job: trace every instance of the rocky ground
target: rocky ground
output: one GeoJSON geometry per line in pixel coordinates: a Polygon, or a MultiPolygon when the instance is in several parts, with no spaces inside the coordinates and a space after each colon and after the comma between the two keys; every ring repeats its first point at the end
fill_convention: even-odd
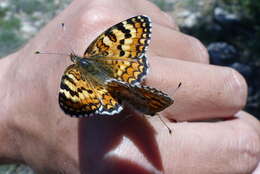
{"type": "Polygon", "coordinates": [[[208,49],[210,58],[212,64],[232,67],[241,73],[245,78],[249,86],[248,93],[249,96],[245,110],[254,115],[260,120],[260,43],[259,45],[260,35],[259,23],[256,18],[252,18],[253,10],[247,14],[239,11],[246,11],[252,9],[242,9],[245,7],[239,7],[237,6],[233,7],[229,4],[228,6],[220,1],[211,0],[207,1],[203,0],[197,0],[195,4],[192,7],[188,6],[187,2],[192,0],[186,0],[174,7],[179,9],[168,12],[174,16],[175,16],[183,32],[194,36],[201,40],[208,49]]]}
{"type": "MultiPolygon", "coordinates": [[[[224,0],[150,0],[176,19],[182,31],[198,38],[203,42],[208,49],[212,64],[232,67],[239,71],[246,79],[249,86],[249,95],[246,110],[251,113],[260,118],[260,57],[260,46],[258,43],[260,37],[260,33],[258,29],[260,25],[256,22],[256,19],[248,17],[239,11],[247,11],[236,6],[233,7],[224,3],[224,0]]],[[[0,57],[7,55],[21,47],[30,38],[37,33],[41,27],[63,9],[72,0],[60,0],[48,1],[48,3],[44,0],[23,0],[19,1],[13,0],[0,1],[0,57]]],[[[34,174],[31,169],[23,165],[5,165],[0,167],[0,174],[34,174]]]]}

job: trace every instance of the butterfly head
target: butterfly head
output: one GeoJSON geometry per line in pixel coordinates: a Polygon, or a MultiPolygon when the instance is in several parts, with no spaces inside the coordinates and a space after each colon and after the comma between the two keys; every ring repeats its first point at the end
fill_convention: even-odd
{"type": "Polygon", "coordinates": [[[81,67],[90,68],[90,66],[94,66],[92,64],[94,63],[92,63],[88,60],[83,58],[79,58],[78,61],[78,63],[81,67]]]}
{"type": "Polygon", "coordinates": [[[82,70],[84,70],[86,72],[94,74],[98,75],[96,74],[102,75],[99,73],[101,73],[100,69],[95,65],[95,62],[91,61],[88,59],[80,57],[74,54],[70,54],[71,61],[75,64],[82,68],[82,70]]]}

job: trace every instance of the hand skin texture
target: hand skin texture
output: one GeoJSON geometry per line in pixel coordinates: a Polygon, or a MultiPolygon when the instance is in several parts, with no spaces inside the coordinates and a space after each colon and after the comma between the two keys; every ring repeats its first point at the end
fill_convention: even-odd
{"type": "Polygon", "coordinates": [[[0,60],[0,96],[1,100],[0,121],[0,163],[7,163],[19,162],[28,164],[39,173],[54,174],[58,173],[75,174],[157,174],[161,173],[170,174],[244,174],[259,173],[255,170],[259,164],[260,152],[260,124],[253,116],[241,110],[245,104],[247,96],[247,86],[242,76],[231,68],[210,65],[206,50],[198,40],[194,38],[181,33],[172,19],[150,2],[143,0],[74,0],[69,7],[53,20],[33,39],[23,48],[15,53],[0,60]],[[70,53],[72,49],[77,55],[82,55],[88,45],[104,30],[117,23],[138,14],[142,14],[152,17],[153,27],[152,41],[148,51],[150,66],[150,72],[146,80],[146,84],[159,89],[167,93],[175,99],[175,103],[159,114],[163,117],[183,122],[167,122],[174,132],[170,135],[158,117],[151,117],[147,119],[140,114],[130,109],[126,109],[116,116],[77,119],[71,118],[63,113],[58,104],[58,92],[61,77],[66,67],[71,64],[69,57],[61,55],[34,55],[35,50],[51,52],[70,53]],[[175,93],[174,91],[180,81],[183,85],[175,93]],[[60,23],[65,23],[65,29],[61,27],[60,23]],[[216,118],[220,121],[208,121],[216,118]]]}

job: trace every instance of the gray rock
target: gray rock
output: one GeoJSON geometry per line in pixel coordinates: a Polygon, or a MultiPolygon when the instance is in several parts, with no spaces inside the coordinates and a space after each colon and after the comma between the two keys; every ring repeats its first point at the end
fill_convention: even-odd
{"type": "Polygon", "coordinates": [[[212,64],[219,65],[225,65],[225,66],[229,65],[234,62],[237,57],[238,57],[238,53],[234,46],[231,45],[224,42],[216,42],[209,44],[208,49],[208,51],[210,56],[210,60],[212,64]]]}

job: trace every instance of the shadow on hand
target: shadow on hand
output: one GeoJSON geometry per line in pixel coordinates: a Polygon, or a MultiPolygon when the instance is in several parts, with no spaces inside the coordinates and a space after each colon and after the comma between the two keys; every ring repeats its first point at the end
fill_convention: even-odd
{"type": "Polygon", "coordinates": [[[130,109],[126,108],[120,114],[111,116],[96,116],[89,118],[82,118],[79,122],[79,160],[81,173],[102,174],[123,174],[150,174],[155,172],[143,167],[139,164],[122,156],[105,156],[110,152],[117,148],[120,144],[124,137],[128,138],[144,156],[153,167],[156,170],[162,171],[163,170],[161,158],[158,146],[155,137],[156,132],[146,119],[140,114],[130,109]]]}

